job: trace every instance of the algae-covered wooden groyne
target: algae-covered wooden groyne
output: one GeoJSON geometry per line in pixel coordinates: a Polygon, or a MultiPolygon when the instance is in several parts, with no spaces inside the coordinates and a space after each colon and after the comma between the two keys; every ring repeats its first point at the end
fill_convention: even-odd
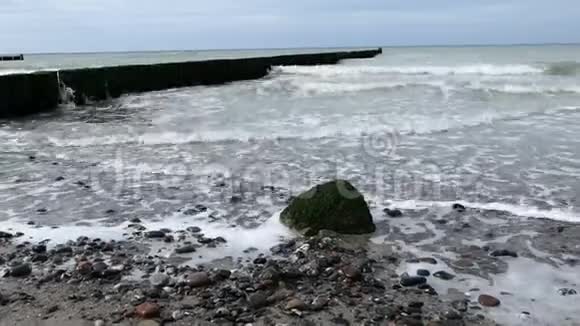
{"type": "Polygon", "coordinates": [[[335,64],[344,59],[371,58],[381,53],[381,49],[349,51],[248,58],[198,61],[185,62],[88,68],[5,75],[0,76],[0,118],[20,116],[52,110],[60,104],[63,87],[73,89],[75,103],[81,105],[91,101],[95,101],[119,97],[121,94],[162,90],[172,88],[202,85],[213,85],[236,81],[256,79],[266,76],[273,66],[292,65],[312,65],[335,64]]]}

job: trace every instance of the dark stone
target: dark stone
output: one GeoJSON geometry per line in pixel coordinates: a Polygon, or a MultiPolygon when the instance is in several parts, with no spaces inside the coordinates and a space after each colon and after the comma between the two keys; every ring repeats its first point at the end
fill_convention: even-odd
{"type": "Polygon", "coordinates": [[[223,269],[221,269],[216,272],[215,277],[218,280],[225,280],[229,279],[231,275],[231,271],[223,269]]]}
{"type": "Polygon", "coordinates": [[[208,274],[205,272],[197,272],[191,274],[185,279],[185,283],[191,287],[194,288],[206,286],[212,283],[211,282],[211,281],[208,274]]]}
{"type": "Polygon", "coordinates": [[[425,269],[418,269],[416,273],[417,273],[418,277],[419,276],[427,277],[430,276],[430,271],[425,269]]]}
{"type": "Polygon", "coordinates": [[[146,232],[145,235],[148,238],[165,238],[165,233],[161,231],[148,231],[150,232],[146,232]]]}
{"type": "Polygon", "coordinates": [[[194,226],[186,228],[187,231],[193,233],[198,233],[202,231],[201,228],[200,228],[196,226],[194,226]]]}
{"type": "Polygon", "coordinates": [[[490,251],[490,256],[495,257],[504,257],[506,256],[516,258],[518,257],[518,254],[516,252],[509,250],[503,249],[501,250],[495,250],[491,252],[490,251]]]}
{"type": "Polygon", "coordinates": [[[402,211],[401,211],[398,209],[391,209],[387,208],[383,210],[389,217],[395,218],[402,217],[403,215],[402,211]]]}
{"type": "Polygon", "coordinates": [[[422,263],[426,263],[430,264],[435,265],[437,264],[437,260],[435,258],[429,257],[423,257],[416,260],[416,262],[422,263]]]}
{"type": "Polygon", "coordinates": [[[129,220],[131,221],[129,222],[134,223],[141,223],[141,219],[140,219],[136,217],[129,220]]]}
{"type": "Polygon", "coordinates": [[[254,309],[258,309],[264,307],[268,304],[268,296],[261,292],[257,292],[252,294],[248,297],[248,303],[250,307],[254,309]]]}
{"type": "Polygon", "coordinates": [[[0,232],[0,239],[9,239],[13,237],[13,234],[1,231],[0,232]]]}
{"type": "Polygon", "coordinates": [[[341,317],[335,317],[330,320],[330,321],[333,325],[348,326],[350,326],[350,322],[347,320],[341,317]]]}
{"type": "Polygon", "coordinates": [[[286,209],[280,215],[282,223],[300,231],[308,230],[312,232],[317,232],[324,229],[330,230],[345,234],[362,234],[375,232],[376,228],[374,224],[367,204],[362,194],[357,191],[352,184],[344,180],[337,180],[316,186],[295,198],[286,209]]]}
{"type": "Polygon", "coordinates": [[[357,267],[352,265],[348,265],[342,268],[342,270],[343,274],[348,278],[352,280],[360,280],[362,277],[361,271],[360,267],[357,267]]]}
{"type": "Polygon", "coordinates": [[[10,269],[10,276],[15,277],[25,277],[31,274],[32,270],[31,266],[28,264],[21,264],[15,266],[10,269]]]}
{"type": "Polygon", "coordinates": [[[187,245],[175,249],[175,253],[180,254],[184,254],[191,253],[196,251],[196,247],[193,245],[187,245]]]}
{"type": "Polygon", "coordinates": [[[456,203],[452,205],[452,209],[458,212],[465,212],[466,209],[465,206],[462,205],[458,203],[456,203]]]}
{"type": "Polygon", "coordinates": [[[47,249],[46,245],[38,244],[40,245],[35,245],[31,247],[32,252],[37,253],[44,253],[48,250],[47,249]]]}
{"type": "Polygon", "coordinates": [[[254,259],[253,263],[256,264],[261,265],[266,264],[267,260],[267,259],[263,257],[259,257],[255,259],[254,259]]]}
{"type": "Polygon", "coordinates": [[[563,296],[573,295],[577,295],[577,291],[573,289],[563,288],[558,290],[558,293],[563,296]]]}
{"type": "Polygon", "coordinates": [[[108,266],[106,263],[102,262],[95,262],[92,266],[92,273],[95,274],[101,275],[107,270],[108,266]]]}
{"type": "Polygon", "coordinates": [[[439,278],[443,280],[451,280],[455,278],[455,275],[449,273],[445,271],[439,271],[434,273],[433,272],[433,276],[437,278],[439,278]]]}
{"type": "Polygon", "coordinates": [[[32,256],[31,261],[34,262],[40,262],[42,263],[48,261],[49,258],[48,255],[44,254],[36,254],[32,256]]]}
{"type": "Polygon", "coordinates": [[[72,247],[68,246],[59,246],[55,248],[55,253],[60,254],[69,255],[73,253],[73,251],[72,247]]]}
{"type": "Polygon", "coordinates": [[[242,200],[243,200],[241,196],[232,196],[230,199],[230,203],[233,203],[234,204],[242,202],[242,200]]]}
{"type": "Polygon", "coordinates": [[[427,281],[425,277],[417,276],[410,276],[405,274],[401,277],[400,284],[403,286],[407,287],[416,286],[421,284],[425,284],[427,281]]]}
{"type": "Polygon", "coordinates": [[[423,307],[424,305],[424,303],[423,302],[415,301],[414,302],[410,302],[408,305],[408,307],[413,308],[419,308],[419,309],[423,307]]]}
{"type": "Polygon", "coordinates": [[[479,296],[478,301],[482,306],[491,307],[496,307],[500,305],[501,304],[500,300],[492,296],[484,294],[483,294],[479,296]]]}

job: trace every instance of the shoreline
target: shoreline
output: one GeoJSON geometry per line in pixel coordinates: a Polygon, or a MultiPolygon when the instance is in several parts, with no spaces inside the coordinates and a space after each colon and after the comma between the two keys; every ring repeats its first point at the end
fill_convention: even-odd
{"type": "MultiPolygon", "coordinates": [[[[223,257],[224,248],[234,245],[229,236],[204,235],[204,229],[195,226],[195,220],[191,219],[191,226],[172,230],[148,228],[137,218],[125,224],[123,239],[105,240],[83,237],[62,243],[26,241],[26,232],[3,234],[1,255],[3,274],[25,261],[31,268],[31,273],[22,277],[6,276],[0,279],[1,325],[65,325],[67,321],[77,325],[147,325],[236,324],[273,325],[278,323],[301,324],[381,325],[387,322],[397,325],[495,325],[494,321],[511,324],[534,322],[542,324],[544,308],[517,311],[521,301],[513,299],[528,292],[517,279],[524,281],[530,268],[541,270],[559,260],[572,271],[577,261],[565,257],[577,255],[574,236],[580,229],[576,224],[540,219],[531,219],[504,231],[493,235],[476,225],[475,219],[498,217],[502,213],[468,209],[467,213],[451,211],[448,222],[438,221],[434,225],[445,229],[449,242],[457,242],[453,235],[464,233],[461,238],[470,238],[472,231],[484,232],[480,241],[475,235],[470,244],[460,240],[463,246],[443,248],[436,244],[442,238],[436,235],[405,231],[405,222],[412,221],[422,224],[418,212],[403,210],[404,217],[378,219],[378,225],[390,225],[388,235],[344,236],[325,231],[311,238],[291,236],[269,249],[243,248],[244,257],[223,257]],[[135,316],[135,310],[142,302],[160,306],[160,315],[152,319],[135,316]],[[482,293],[501,300],[500,307],[487,307],[478,302],[482,293]],[[402,286],[408,276],[412,278],[426,271],[426,280],[409,286],[402,286]],[[554,238],[557,233],[563,243],[568,243],[569,249],[564,251],[554,238]],[[201,257],[209,253],[222,258],[204,262],[201,257]],[[280,274],[272,279],[262,279],[273,270],[280,274]],[[323,307],[314,306],[321,298],[328,299],[323,307]],[[195,277],[201,277],[202,285],[196,285],[195,277]],[[258,307],[252,306],[254,300],[262,300],[258,307]],[[525,242],[527,235],[534,243],[525,242]],[[295,304],[300,308],[285,309],[295,304]],[[252,296],[258,293],[264,294],[258,298],[252,296]]],[[[576,300],[576,288],[571,283],[565,294],[561,288],[553,291],[564,300],[576,300]]],[[[423,225],[433,221],[423,213],[423,225]]]]}

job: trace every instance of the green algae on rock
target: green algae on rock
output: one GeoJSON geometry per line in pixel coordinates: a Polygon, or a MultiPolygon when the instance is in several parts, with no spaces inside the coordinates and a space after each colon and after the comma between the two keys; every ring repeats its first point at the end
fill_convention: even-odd
{"type": "Polygon", "coordinates": [[[308,235],[317,233],[321,230],[330,230],[344,234],[363,234],[375,232],[376,228],[374,224],[367,204],[362,194],[349,182],[345,180],[335,180],[314,187],[295,198],[285,210],[280,215],[281,220],[284,224],[308,235]]]}

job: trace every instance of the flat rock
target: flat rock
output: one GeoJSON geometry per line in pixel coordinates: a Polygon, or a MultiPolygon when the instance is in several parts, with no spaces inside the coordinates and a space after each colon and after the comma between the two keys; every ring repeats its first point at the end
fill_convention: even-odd
{"type": "Polygon", "coordinates": [[[478,301],[482,306],[491,307],[496,307],[500,305],[501,304],[500,300],[490,295],[483,294],[479,296],[478,301]]]}
{"type": "Polygon", "coordinates": [[[403,215],[402,211],[398,209],[391,209],[387,208],[383,210],[389,217],[395,218],[402,217],[403,215]]]}
{"type": "Polygon", "coordinates": [[[13,237],[13,235],[11,233],[0,231],[0,239],[9,239],[13,237]]]}

